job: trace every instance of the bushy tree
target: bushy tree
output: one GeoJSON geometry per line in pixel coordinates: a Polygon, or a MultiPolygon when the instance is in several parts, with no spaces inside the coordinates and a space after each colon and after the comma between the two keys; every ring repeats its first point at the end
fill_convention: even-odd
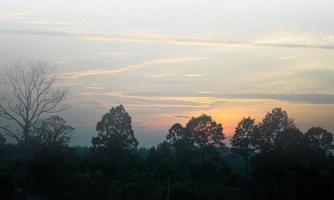
{"type": "Polygon", "coordinates": [[[274,148],[279,151],[290,152],[295,152],[301,150],[303,150],[306,144],[305,136],[303,134],[299,129],[295,128],[288,128],[283,131],[278,133],[275,138],[275,143],[274,148]]]}
{"type": "Polygon", "coordinates": [[[312,146],[322,148],[326,150],[333,147],[333,134],[325,129],[320,127],[311,127],[305,134],[305,135],[308,141],[312,146]]]}
{"type": "Polygon", "coordinates": [[[225,137],[223,133],[223,128],[221,124],[216,122],[209,116],[204,114],[198,117],[194,117],[187,123],[185,128],[179,124],[174,124],[169,131],[169,134],[165,137],[170,143],[175,144],[179,142],[192,145],[194,148],[198,148],[211,147],[218,150],[225,148],[224,141],[225,137]]]}
{"type": "Polygon", "coordinates": [[[265,117],[262,121],[263,122],[259,123],[254,133],[253,143],[262,151],[267,151],[273,148],[275,140],[276,135],[280,133],[285,131],[286,129],[295,128],[296,128],[296,126],[293,119],[289,118],[288,113],[280,108],[274,108],[272,111],[267,113],[265,117]]]}
{"type": "Polygon", "coordinates": [[[72,132],[74,131],[74,128],[66,123],[66,121],[62,118],[58,116],[54,115],[52,115],[46,119],[39,121],[35,127],[33,133],[33,140],[36,144],[43,145],[44,145],[51,148],[60,147],[64,147],[68,145],[72,136],[72,132]]]}
{"type": "Polygon", "coordinates": [[[253,150],[253,149],[251,141],[252,134],[255,128],[255,120],[249,117],[245,118],[243,118],[242,121],[239,122],[235,130],[235,133],[232,139],[231,140],[232,150],[233,150],[237,153],[243,156],[248,155],[251,150],[253,150]]]}
{"type": "Polygon", "coordinates": [[[249,117],[245,118],[243,118],[238,124],[235,130],[235,133],[232,139],[231,138],[232,151],[241,156],[245,159],[246,163],[246,173],[248,176],[249,166],[249,157],[251,153],[255,150],[255,148],[252,144],[252,139],[254,131],[255,128],[256,130],[255,120],[249,117]]]}
{"type": "Polygon", "coordinates": [[[322,199],[332,191],[333,185],[331,180],[333,176],[333,161],[331,157],[326,155],[323,151],[319,151],[308,142],[306,137],[301,131],[296,128],[288,128],[276,134],[274,145],[270,150],[261,152],[257,154],[253,161],[255,165],[252,174],[250,186],[250,189],[253,199],[261,200],[270,199],[315,199],[320,198],[322,199]]]}
{"type": "Polygon", "coordinates": [[[223,133],[223,129],[222,125],[216,122],[209,116],[204,114],[198,117],[193,117],[184,127],[180,124],[175,124],[171,127],[167,136],[166,135],[167,144],[169,144],[172,151],[175,156],[176,169],[174,169],[174,173],[178,174],[178,178],[180,178],[184,181],[188,181],[193,179],[199,181],[208,177],[213,178],[222,177],[222,180],[226,178],[222,175],[224,174],[230,175],[229,169],[221,156],[222,150],[226,148],[224,142],[225,137],[223,133]]]}
{"type": "Polygon", "coordinates": [[[132,127],[131,116],[127,113],[122,105],[121,105],[114,108],[114,107],[109,110],[109,112],[104,115],[101,120],[97,123],[96,130],[98,133],[97,137],[92,138],[92,143],[94,148],[104,149],[108,152],[111,157],[115,158],[121,156],[125,151],[129,151],[136,150],[138,145],[138,142],[134,135],[132,127]]]}

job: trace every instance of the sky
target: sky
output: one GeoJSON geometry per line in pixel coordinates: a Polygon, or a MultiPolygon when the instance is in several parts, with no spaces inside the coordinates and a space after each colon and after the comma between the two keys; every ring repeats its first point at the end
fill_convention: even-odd
{"type": "Polygon", "coordinates": [[[225,134],[230,137],[239,121],[245,116],[252,116],[259,122],[273,107],[283,107],[303,131],[313,126],[322,126],[334,133],[334,1],[327,0],[188,0],[59,0],[1,0],[0,5],[0,70],[4,69],[17,59],[43,60],[56,66],[59,79],[57,86],[68,89],[66,103],[71,107],[60,115],[77,129],[72,141],[73,145],[90,145],[91,137],[96,136],[95,125],[111,107],[123,104],[132,117],[135,134],[141,146],[149,147],[162,142],[170,127],[177,122],[184,124],[192,117],[205,113],[211,115],[213,119],[223,124],[225,134]]]}

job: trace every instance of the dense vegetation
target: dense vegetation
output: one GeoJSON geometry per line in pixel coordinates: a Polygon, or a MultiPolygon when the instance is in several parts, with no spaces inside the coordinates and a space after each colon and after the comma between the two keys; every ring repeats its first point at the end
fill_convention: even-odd
{"type": "Polygon", "coordinates": [[[97,134],[92,139],[92,145],[88,147],[72,147],[70,141],[74,128],[56,114],[66,108],[62,103],[67,91],[55,86],[56,76],[45,62],[22,61],[15,64],[2,76],[0,111],[0,199],[16,199],[20,200],[39,199],[48,200],[85,199],[89,200],[148,199],[250,199],[259,200],[324,198],[333,192],[334,165],[333,148],[333,134],[320,127],[311,128],[303,134],[286,112],[279,108],[274,109],[266,115],[262,121],[256,124],[254,118],[244,117],[237,126],[229,148],[226,144],[222,125],[205,114],[193,118],[184,126],[178,123],[171,126],[164,142],[150,149],[140,148],[132,126],[131,118],[122,105],[109,110],[96,125],[97,134]]]}
{"type": "Polygon", "coordinates": [[[287,113],[280,108],[276,108],[269,112],[260,123],[256,124],[254,119],[249,117],[242,119],[235,129],[235,134],[231,141],[231,147],[226,146],[222,125],[214,121],[210,116],[204,115],[192,118],[185,126],[178,124],[173,125],[166,136],[166,140],[157,146],[149,149],[139,148],[131,122],[131,118],[122,105],[107,112],[96,125],[97,136],[92,137],[92,147],[74,147],[69,145],[73,128],[58,116],[51,116],[36,123],[29,138],[28,147],[22,148],[22,143],[15,144],[7,142],[5,137],[1,136],[0,155],[0,199],[22,199],[22,188],[26,183],[30,198],[50,200],[55,199],[59,200],[88,199],[94,200],[139,199],[252,199],[260,200],[291,199],[322,199],[331,194],[334,188],[334,158],[331,152],[333,139],[333,134],[320,127],[314,127],[303,133],[297,128],[293,120],[289,118],[287,113]],[[24,158],[27,154],[28,165],[28,179],[23,178],[24,158]]]}

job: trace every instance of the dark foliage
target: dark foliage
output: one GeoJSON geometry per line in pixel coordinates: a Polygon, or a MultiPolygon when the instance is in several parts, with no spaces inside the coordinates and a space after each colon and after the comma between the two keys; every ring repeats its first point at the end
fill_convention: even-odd
{"type": "MultiPolygon", "coordinates": [[[[137,141],[132,129],[131,118],[122,105],[110,110],[97,125],[98,136],[92,139],[93,147],[71,147],[68,142],[73,128],[60,118],[54,117],[42,121],[35,129],[29,148],[29,179],[28,188],[31,199],[56,200],[65,200],[84,199],[91,200],[146,199],[150,200],[171,199],[184,199],[207,200],[224,199],[232,200],[245,199],[263,200],[294,199],[322,199],[331,194],[334,188],[333,180],[334,176],[334,159],[331,153],[333,134],[322,128],[312,128],[304,134],[295,125],[286,112],[280,109],[275,109],[264,118],[258,125],[253,118],[244,118],[237,126],[231,143],[232,149],[227,148],[224,143],[223,127],[206,115],[191,119],[184,128],[181,124],[176,124],[171,127],[165,141],[155,147],[137,149],[137,141]]],[[[22,154],[23,149],[18,145],[1,143],[0,148],[0,199],[22,199],[22,154]]]]}

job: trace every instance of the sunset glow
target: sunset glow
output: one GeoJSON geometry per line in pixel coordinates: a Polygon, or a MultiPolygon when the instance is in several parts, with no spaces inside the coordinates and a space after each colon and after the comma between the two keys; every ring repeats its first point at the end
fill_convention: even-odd
{"type": "Polygon", "coordinates": [[[325,0],[317,1],[268,1],[257,0],[252,2],[216,0],[210,1],[165,1],[155,0],[133,1],[129,0],[119,1],[82,1],[74,0],[66,2],[62,0],[55,2],[45,1],[41,10],[39,0],[22,1],[14,0],[1,3],[0,14],[0,65],[1,70],[14,60],[22,59],[44,60],[56,67],[60,79],[57,85],[68,89],[66,103],[72,107],[62,114],[65,119],[76,127],[78,134],[73,141],[74,144],[90,144],[90,137],[96,133],[95,129],[96,123],[111,107],[122,104],[131,115],[133,120],[136,134],[141,145],[148,146],[155,145],[162,141],[171,125],[177,122],[185,123],[192,117],[204,113],[210,115],[218,122],[223,124],[225,134],[231,137],[237,124],[244,116],[252,116],[258,123],[271,108],[280,107],[287,111],[300,127],[304,130],[314,125],[320,125],[333,132],[334,104],[334,25],[332,9],[334,5],[332,1],[325,0]],[[68,8],[76,8],[74,12],[68,8]]]}

